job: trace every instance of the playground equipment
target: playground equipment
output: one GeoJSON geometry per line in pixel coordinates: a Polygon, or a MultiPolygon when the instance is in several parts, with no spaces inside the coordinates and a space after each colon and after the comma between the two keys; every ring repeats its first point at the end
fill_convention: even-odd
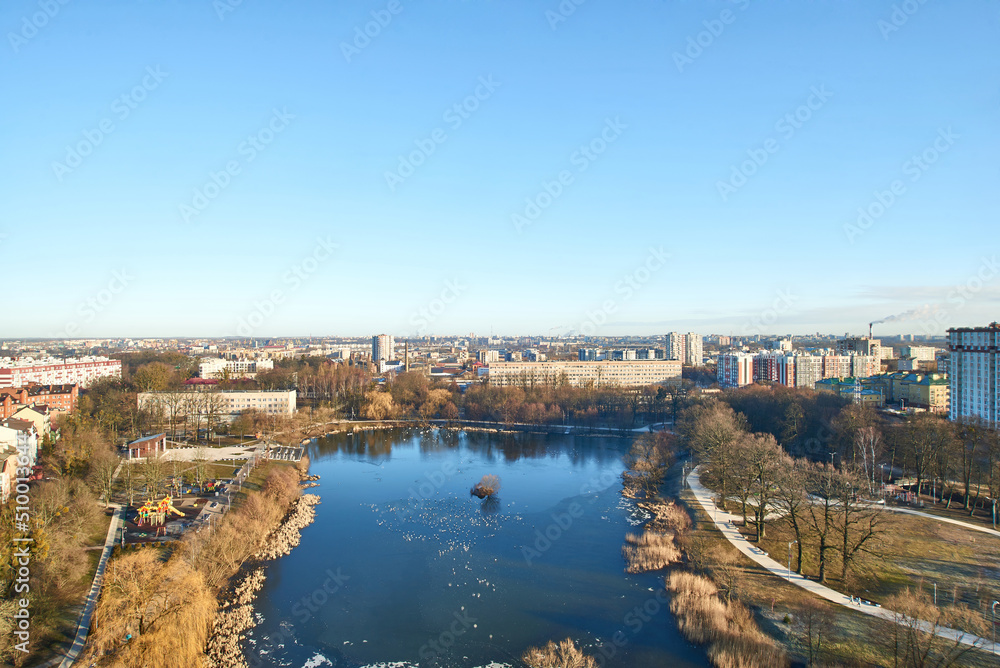
{"type": "Polygon", "coordinates": [[[171,512],[179,516],[185,515],[175,507],[172,502],[172,497],[167,496],[158,501],[150,499],[138,509],[138,517],[136,523],[140,527],[146,525],[159,527],[165,524],[167,514],[171,512]]]}

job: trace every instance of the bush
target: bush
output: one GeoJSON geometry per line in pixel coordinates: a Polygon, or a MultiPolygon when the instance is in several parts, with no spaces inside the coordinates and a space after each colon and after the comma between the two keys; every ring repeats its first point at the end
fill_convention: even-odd
{"type": "Polygon", "coordinates": [[[544,648],[529,648],[521,658],[530,668],[598,668],[596,660],[583,654],[575,645],[572,639],[568,638],[557,644],[551,640],[544,648]]]}
{"type": "Polygon", "coordinates": [[[471,489],[471,494],[481,499],[489,497],[495,497],[498,493],[501,486],[501,482],[499,477],[493,474],[488,474],[483,476],[481,480],[471,489]]]}

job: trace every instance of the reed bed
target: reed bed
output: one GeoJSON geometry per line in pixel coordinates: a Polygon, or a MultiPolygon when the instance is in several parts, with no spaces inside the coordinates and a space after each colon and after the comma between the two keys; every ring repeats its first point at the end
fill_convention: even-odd
{"type": "Polygon", "coordinates": [[[686,572],[671,573],[667,581],[667,588],[672,594],[670,608],[683,635],[692,642],[708,645],[708,656],[713,665],[719,668],[767,668],[788,666],[788,660],[783,650],[758,629],[749,610],[736,601],[726,602],[719,598],[718,588],[707,578],[686,572]]]}
{"type": "Polygon", "coordinates": [[[529,648],[522,657],[523,662],[530,668],[597,668],[598,664],[595,659],[586,655],[576,647],[572,639],[568,638],[558,643],[558,644],[550,640],[544,648],[529,648]]]}
{"type": "Polygon", "coordinates": [[[621,549],[626,562],[626,573],[641,573],[663,569],[670,565],[681,561],[682,554],[675,542],[675,535],[671,533],[657,533],[648,531],[642,534],[627,534],[625,538],[627,544],[621,549]]]}

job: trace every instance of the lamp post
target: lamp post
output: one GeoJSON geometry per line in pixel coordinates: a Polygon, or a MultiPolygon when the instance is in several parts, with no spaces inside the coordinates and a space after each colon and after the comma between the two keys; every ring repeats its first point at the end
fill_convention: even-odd
{"type": "Polygon", "coordinates": [[[791,549],[792,545],[796,544],[799,542],[797,541],[792,541],[788,543],[788,552],[787,575],[787,579],[791,580],[790,579],[790,569],[791,549]]]}
{"type": "Polygon", "coordinates": [[[996,643],[995,639],[996,623],[996,618],[995,609],[998,604],[1000,604],[1000,601],[994,601],[991,606],[992,620],[992,637],[993,653],[996,654],[996,643]]]}

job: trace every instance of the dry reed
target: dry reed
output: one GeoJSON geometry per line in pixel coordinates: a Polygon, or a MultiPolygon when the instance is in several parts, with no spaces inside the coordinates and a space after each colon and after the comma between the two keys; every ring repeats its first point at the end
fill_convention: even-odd
{"type": "Polygon", "coordinates": [[[581,650],[577,649],[572,639],[568,638],[558,644],[550,640],[544,648],[529,648],[522,657],[523,662],[531,668],[597,668],[598,664],[594,658],[585,655],[581,650]]]}
{"type": "Polygon", "coordinates": [[[626,544],[622,549],[623,555],[626,561],[626,573],[640,573],[662,569],[681,560],[681,551],[674,542],[675,536],[671,533],[663,534],[646,531],[643,535],[631,534],[626,534],[626,544]]]}
{"type": "Polygon", "coordinates": [[[749,610],[735,601],[727,603],[718,598],[718,588],[709,579],[686,572],[672,573],[667,580],[667,588],[672,594],[670,609],[676,619],[682,634],[692,642],[709,645],[708,656],[713,665],[719,668],[765,668],[788,666],[788,661],[783,650],[758,629],[749,610]]]}

